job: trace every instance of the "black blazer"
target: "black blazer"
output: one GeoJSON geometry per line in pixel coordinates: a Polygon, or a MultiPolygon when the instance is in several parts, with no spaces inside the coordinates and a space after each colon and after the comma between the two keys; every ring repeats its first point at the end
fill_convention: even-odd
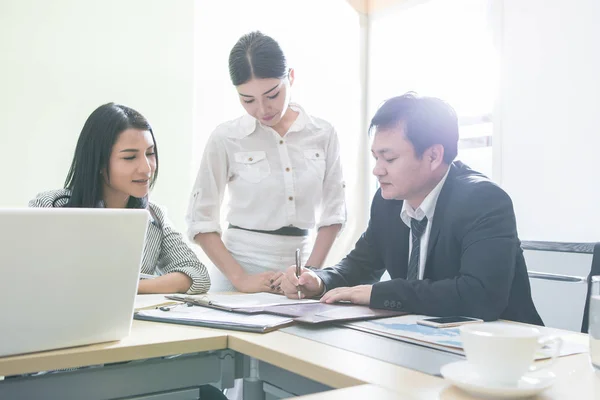
{"type": "Polygon", "coordinates": [[[540,325],[543,323],[533,303],[526,266],[517,233],[515,217],[511,199],[502,189],[481,174],[472,170],[461,162],[454,162],[451,167],[436,204],[429,241],[423,280],[406,280],[409,255],[409,229],[400,218],[403,200],[384,200],[378,190],[372,202],[369,225],[350,253],[336,266],[316,271],[328,290],[337,287],[373,283],[370,304],[371,308],[392,309],[433,316],[470,316],[488,320],[504,319],[540,325]],[[391,281],[378,282],[386,269],[390,273],[391,281]]]}

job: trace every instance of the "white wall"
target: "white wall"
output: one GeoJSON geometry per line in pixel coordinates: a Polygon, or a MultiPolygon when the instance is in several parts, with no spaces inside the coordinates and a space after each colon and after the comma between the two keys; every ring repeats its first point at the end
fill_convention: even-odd
{"type": "MultiPolygon", "coordinates": [[[[321,64],[327,96],[316,90],[313,81],[305,81],[306,72],[328,53],[311,53],[310,43],[300,47],[294,33],[298,26],[327,26],[330,15],[307,24],[301,12],[293,20],[248,20],[249,6],[227,21],[221,20],[224,29],[210,33],[201,29],[207,22],[218,27],[215,17],[222,14],[232,2],[195,2],[191,0],[107,0],[100,2],[68,0],[1,0],[0,7],[0,175],[4,187],[0,206],[23,206],[37,192],[62,186],[78,133],[91,110],[110,100],[133,106],[149,118],[154,127],[161,152],[161,173],[152,199],[166,205],[181,230],[192,177],[195,173],[201,140],[217,122],[233,116],[231,102],[235,97],[226,76],[227,46],[208,45],[219,41],[232,42],[244,31],[260,27],[277,37],[284,36],[282,44],[306,50],[297,56],[297,94],[328,112],[316,112],[338,125],[341,137],[354,161],[362,150],[346,140],[346,132],[359,135],[360,81],[340,81],[336,72],[345,67],[331,63],[321,64]],[[333,97],[356,100],[350,111],[343,106],[327,107],[333,97]],[[200,52],[194,42],[194,28],[197,40],[207,46],[200,52]],[[194,56],[198,74],[194,83],[194,56]],[[216,91],[213,77],[223,88],[216,91]],[[203,111],[212,104],[210,115],[203,111]],[[194,111],[194,95],[199,100],[194,111]],[[347,89],[355,91],[348,97],[347,89]]],[[[593,0],[504,0],[502,46],[503,71],[499,118],[501,122],[501,182],[514,199],[521,235],[525,239],[581,241],[600,240],[600,225],[593,223],[600,215],[600,186],[596,177],[600,114],[600,53],[594,50],[600,46],[600,2],[593,0]],[[556,218],[559,212],[569,217],[556,218]]],[[[352,31],[345,22],[344,30],[332,30],[331,49],[343,40],[359,42],[358,31],[352,31]]],[[[346,55],[348,61],[356,60],[357,48],[346,55]]]]}
{"type": "Polygon", "coordinates": [[[598,154],[600,146],[600,51],[600,2],[596,0],[504,0],[502,47],[503,68],[500,117],[502,126],[501,137],[502,144],[501,183],[514,199],[521,238],[533,240],[600,241],[600,182],[598,154]]]}
{"type": "Polygon", "coordinates": [[[154,129],[160,153],[160,173],[152,199],[166,207],[178,228],[184,229],[183,220],[189,192],[189,172],[191,164],[193,96],[193,0],[105,0],[98,2],[70,0],[1,0],[0,5],[0,176],[2,187],[0,206],[24,206],[37,192],[62,187],[78,135],[88,115],[98,106],[110,101],[121,103],[136,109],[148,118],[154,129]]]}

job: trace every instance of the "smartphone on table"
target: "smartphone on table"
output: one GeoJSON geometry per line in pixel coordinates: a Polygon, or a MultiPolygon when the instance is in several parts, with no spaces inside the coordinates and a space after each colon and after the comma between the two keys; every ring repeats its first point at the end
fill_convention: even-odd
{"type": "Polygon", "coordinates": [[[439,317],[422,319],[417,321],[417,324],[437,328],[441,328],[454,327],[466,324],[474,323],[478,323],[485,322],[481,319],[461,316],[454,316],[450,317],[439,317]]]}

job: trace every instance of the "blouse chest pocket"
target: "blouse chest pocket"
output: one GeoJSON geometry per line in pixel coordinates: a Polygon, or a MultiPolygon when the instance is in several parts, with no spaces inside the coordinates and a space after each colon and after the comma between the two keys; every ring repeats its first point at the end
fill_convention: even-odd
{"type": "Polygon", "coordinates": [[[234,154],[236,165],[236,171],[241,178],[251,183],[258,183],[270,175],[270,167],[265,151],[254,151],[252,152],[239,152],[234,154]]]}
{"type": "Polygon", "coordinates": [[[321,181],[324,179],[325,172],[326,166],[326,159],[325,152],[320,149],[310,149],[304,151],[304,157],[307,170],[313,174],[321,181]]]}

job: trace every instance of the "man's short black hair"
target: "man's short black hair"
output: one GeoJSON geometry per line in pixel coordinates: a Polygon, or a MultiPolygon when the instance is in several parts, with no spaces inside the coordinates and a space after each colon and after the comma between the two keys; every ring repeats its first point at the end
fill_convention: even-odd
{"type": "Polygon", "coordinates": [[[387,129],[402,125],[406,137],[413,145],[417,157],[421,157],[426,149],[436,144],[441,144],[444,149],[443,161],[449,164],[456,158],[459,134],[458,119],[455,111],[449,104],[442,100],[434,97],[421,97],[411,91],[406,94],[388,99],[379,108],[370,123],[369,132],[372,132],[374,128],[381,129],[387,129]]]}

